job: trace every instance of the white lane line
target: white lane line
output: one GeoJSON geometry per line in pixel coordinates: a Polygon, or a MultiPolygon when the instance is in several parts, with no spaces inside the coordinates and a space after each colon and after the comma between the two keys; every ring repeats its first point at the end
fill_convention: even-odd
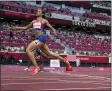
{"type": "MultiPolygon", "coordinates": [[[[90,89],[95,90],[101,89],[99,90],[105,89],[110,89],[112,87],[96,87],[92,88],[71,88],[59,89],[41,89],[47,91],[52,91],[50,90],[54,91],[52,90],[57,91],[64,90],[62,91],[73,90],[92,90],[90,89]]],[[[108,90],[106,90],[106,91],[107,91],[108,90]]]]}
{"type": "Polygon", "coordinates": [[[2,86],[6,85],[4,86],[9,85],[23,85],[30,84],[28,85],[33,84],[38,84],[42,83],[40,84],[48,83],[46,84],[50,83],[54,84],[52,83],[56,84],[57,83],[57,84],[62,83],[64,84],[65,83],[69,84],[74,83],[74,84],[77,83],[91,83],[100,85],[105,86],[103,85],[107,86],[110,86],[110,84],[106,84],[98,83],[90,82],[86,82],[76,81],[72,82],[68,81],[70,82],[66,81],[62,81],[64,82],[34,82],[28,83],[29,82],[23,83],[6,83],[2,84],[1,82],[1,86],[2,86]]]}
{"type": "MultiPolygon", "coordinates": [[[[104,83],[102,84],[102,82],[100,83],[100,82],[96,82],[96,81],[71,81],[71,80],[61,80],[61,79],[55,78],[55,79],[47,78],[45,79],[45,78],[35,78],[35,79],[41,79],[41,80],[56,80],[56,81],[60,81],[65,83],[66,82],[66,83],[93,83],[93,84],[100,84],[100,85],[111,85],[107,83],[104,83]]],[[[4,84],[2,84],[2,81],[1,81],[1,85],[12,85],[12,84],[35,84],[36,83],[36,84],[40,82],[32,82],[32,83],[28,83],[26,82],[26,83],[24,82],[24,83],[4,83],[4,84]]],[[[34,79],[29,77],[24,77],[24,79],[23,79],[23,77],[18,77],[18,78],[22,78],[23,80],[27,78],[27,79],[34,79]]],[[[55,83],[55,82],[46,82],[46,83],[55,83]]],[[[45,83],[45,82],[42,82],[42,83],[45,83]]],[[[13,77],[12,77],[13,78],[13,77]]],[[[17,78],[17,77],[16,78],[17,78]]]]}
{"type": "MultiPolygon", "coordinates": [[[[13,81],[17,80],[16,81],[20,80],[18,81],[23,80],[21,81],[26,80],[24,81],[35,80],[35,81],[38,80],[36,81],[41,80],[48,80],[46,81],[50,80],[54,80],[58,81],[56,80],[65,81],[65,80],[66,79],[61,79],[51,78],[50,79],[46,78],[34,78],[26,79],[22,78],[18,79],[14,78],[15,79],[9,79],[5,78],[7,79],[1,79],[1,81],[5,81],[6,80],[11,81],[9,80],[13,81]]],[[[109,81],[108,80],[104,81],[99,81],[95,80],[97,81],[85,81],[88,82],[108,82],[109,84],[109,81]]],[[[66,81],[70,82],[68,81],[73,82],[75,81],[68,79],[67,78],[66,81]]]]}
{"type": "MultiPolygon", "coordinates": [[[[89,78],[84,76],[84,77],[82,76],[82,77],[79,77],[75,75],[75,76],[71,76],[71,77],[69,75],[67,75],[68,77],[63,77],[63,75],[61,77],[60,76],[49,76],[49,78],[59,78],[59,79],[65,79],[66,78],[67,80],[77,80],[77,79],[83,79],[83,80],[91,80],[91,78],[89,78]],[[68,77],[69,77],[69,78],[68,77]]],[[[33,76],[33,78],[35,77],[35,78],[48,78],[48,77],[45,76],[33,76]]],[[[12,76],[3,76],[3,77],[1,77],[1,79],[12,78],[12,76]]],[[[99,79],[103,81],[111,81],[107,79],[105,80],[105,79],[99,79]]],[[[13,78],[17,78],[17,76],[14,76],[13,78]]],[[[24,79],[24,77],[19,77],[19,78],[23,78],[24,79]]],[[[92,77],[92,80],[94,80],[94,78],[92,77]]],[[[26,79],[27,77],[25,77],[26,79]]]]}
{"type": "Polygon", "coordinates": [[[92,79],[96,79],[100,80],[105,79],[106,80],[110,80],[110,78],[99,76],[93,76],[80,74],[75,74],[67,73],[63,73],[57,72],[57,74],[64,75],[72,76],[79,77],[88,77],[92,79]]]}
{"type": "MultiPolygon", "coordinates": [[[[47,78],[48,80],[48,77],[42,78],[44,77],[37,77],[39,76],[31,78],[32,77],[29,77],[25,76],[27,77],[23,76],[25,77],[19,77],[15,76],[17,77],[13,76],[15,77],[9,76],[3,76],[5,77],[1,78],[1,80],[4,79],[9,79],[7,78],[12,79],[10,78],[15,79],[38,79],[38,78],[42,79],[46,79],[47,78]]],[[[55,76],[57,77],[52,76],[54,77],[49,77],[51,80],[51,78],[54,79],[64,79],[66,78],[57,78],[59,77],[55,76]]],[[[77,80],[77,78],[75,79],[76,76],[75,75],[74,79],[72,78],[67,78],[65,79],[67,80],[77,80]]],[[[103,79],[101,80],[95,80],[98,81],[108,81],[109,82],[111,80],[105,79],[107,80],[103,79]]],[[[88,79],[86,80],[90,80],[92,79],[88,79]]],[[[83,78],[83,77],[81,78],[82,80],[83,78]]],[[[68,75],[68,74],[67,73],[67,75],[68,75]]],[[[86,77],[84,77],[84,78],[85,78],[86,77]]],[[[94,78],[93,79],[94,81],[94,78]]]]}
{"type": "MultiPolygon", "coordinates": [[[[42,76],[37,78],[29,78],[31,79],[27,78],[29,79],[25,78],[3,78],[0,80],[29,80],[34,79],[32,80],[42,79],[42,76]]],[[[94,82],[106,82],[110,82],[110,80],[98,80],[100,81],[96,80],[96,81],[94,79],[94,82]]],[[[76,79],[66,78],[66,80],[78,80],[80,79],[76,79]]],[[[85,79],[81,78],[80,80],[87,81],[91,79],[89,79],[83,80],[85,79]]],[[[58,79],[62,80],[65,80],[65,78],[59,78],[58,79]]],[[[46,77],[47,78],[43,78],[43,79],[47,79],[45,80],[49,79],[46,77]]],[[[51,79],[56,79],[58,78],[50,78],[51,79]]]]}

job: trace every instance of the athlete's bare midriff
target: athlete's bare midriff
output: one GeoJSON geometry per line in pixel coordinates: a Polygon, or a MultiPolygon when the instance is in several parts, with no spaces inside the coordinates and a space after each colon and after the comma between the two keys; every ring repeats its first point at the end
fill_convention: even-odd
{"type": "Polygon", "coordinates": [[[43,34],[44,24],[45,24],[43,19],[41,20],[34,20],[33,23],[33,30],[35,35],[37,36],[43,34]]]}
{"type": "Polygon", "coordinates": [[[37,31],[39,32],[35,32],[35,35],[40,35],[44,33],[41,31],[37,31]]]}

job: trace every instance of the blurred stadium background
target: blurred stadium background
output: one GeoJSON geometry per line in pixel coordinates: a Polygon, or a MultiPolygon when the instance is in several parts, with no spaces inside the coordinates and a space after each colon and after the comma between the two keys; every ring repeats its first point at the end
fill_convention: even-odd
{"type": "MultiPolygon", "coordinates": [[[[51,51],[58,53],[63,57],[67,56],[68,60],[69,60],[73,67],[76,67],[76,60],[79,60],[80,64],[80,67],[110,67],[111,55],[111,1],[10,1],[4,2],[6,1],[0,1],[0,61],[2,65],[24,65],[28,62],[28,58],[25,52],[25,50],[27,46],[31,41],[32,32],[32,28],[26,31],[19,31],[9,32],[8,29],[9,27],[22,26],[29,24],[30,22],[36,18],[35,14],[38,8],[38,7],[42,7],[42,6],[48,10],[46,14],[48,20],[57,31],[58,36],[54,37],[50,36],[50,31],[46,26],[45,31],[48,39],[47,43],[51,51]],[[74,55],[76,55],[76,59],[75,60],[74,55]]],[[[49,66],[50,61],[47,59],[40,59],[44,61],[44,66],[49,66]]],[[[65,66],[65,64],[61,62],[61,66],[65,66]]]]}

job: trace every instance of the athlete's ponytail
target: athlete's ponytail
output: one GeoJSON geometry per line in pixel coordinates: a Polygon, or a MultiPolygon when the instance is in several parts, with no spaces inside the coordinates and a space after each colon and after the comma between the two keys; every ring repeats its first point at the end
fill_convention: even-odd
{"type": "Polygon", "coordinates": [[[42,7],[43,17],[43,18],[47,19],[47,18],[51,17],[51,13],[47,10],[49,9],[47,8],[42,7]]]}

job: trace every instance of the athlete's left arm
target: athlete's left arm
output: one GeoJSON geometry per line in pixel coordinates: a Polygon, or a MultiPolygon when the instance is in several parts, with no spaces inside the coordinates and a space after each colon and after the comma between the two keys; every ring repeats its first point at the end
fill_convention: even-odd
{"type": "Polygon", "coordinates": [[[56,31],[52,26],[46,19],[45,22],[46,26],[50,28],[53,32],[54,35],[56,35],[56,31]]]}

